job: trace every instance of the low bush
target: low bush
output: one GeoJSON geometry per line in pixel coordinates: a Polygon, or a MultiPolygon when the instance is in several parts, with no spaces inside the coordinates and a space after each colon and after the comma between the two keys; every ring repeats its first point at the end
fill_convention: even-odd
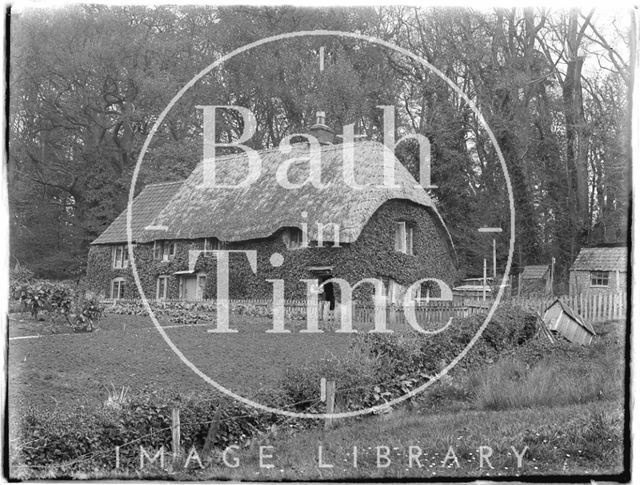
{"type": "MultiPolygon", "coordinates": [[[[173,325],[188,325],[210,323],[215,315],[215,302],[158,302],[150,299],[148,303],[156,316],[165,316],[173,325]]],[[[148,316],[148,311],[142,301],[118,301],[104,306],[105,313],[120,315],[133,315],[148,316]]]]}
{"type": "Polygon", "coordinates": [[[28,409],[23,413],[18,429],[17,451],[12,458],[13,466],[24,465],[32,467],[55,466],[59,475],[68,476],[71,471],[105,469],[115,469],[115,447],[119,445],[120,465],[122,469],[138,469],[140,461],[140,445],[153,454],[163,446],[167,452],[171,449],[171,416],[173,407],[180,409],[182,448],[188,450],[194,445],[199,451],[204,447],[212,420],[216,418],[219,424],[210,446],[223,448],[231,444],[239,444],[263,432],[282,420],[280,416],[260,412],[232,400],[213,395],[200,395],[187,398],[176,396],[160,396],[153,394],[131,395],[118,406],[107,406],[94,410],[82,408],[67,412],[44,412],[35,408],[28,409]]]}
{"type": "Polygon", "coordinates": [[[322,378],[336,381],[336,394],[339,400],[338,405],[343,411],[358,408],[376,382],[380,364],[376,358],[353,347],[343,355],[320,360],[301,366],[289,366],[284,369],[280,382],[280,386],[292,408],[297,411],[314,412],[320,413],[325,411],[325,405],[320,402],[320,383],[322,378]]]}
{"type": "Polygon", "coordinates": [[[45,311],[49,316],[51,321],[55,324],[67,324],[76,332],[93,331],[96,322],[103,315],[103,310],[98,300],[90,295],[86,298],[77,292],[73,288],[62,283],[52,283],[44,281],[26,282],[15,285],[12,289],[12,299],[19,301],[24,310],[29,311],[36,321],[45,311]]]}
{"type": "Polygon", "coordinates": [[[10,282],[11,288],[24,284],[33,282],[35,278],[33,271],[26,267],[17,264],[10,270],[10,282]]]}
{"type": "MultiPolygon", "coordinates": [[[[320,412],[325,407],[308,403],[318,399],[320,378],[335,379],[343,410],[359,409],[385,403],[405,394],[429,381],[462,352],[476,334],[484,320],[484,316],[474,315],[455,320],[449,329],[439,334],[429,335],[410,333],[363,333],[354,335],[348,354],[302,366],[292,366],[285,369],[280,385],[292,402],[304,401],[300,408],[312,412],[320,412]]],[[[518,307],[503,304],[497,311],[485,331],[449,375],[464,374],[495,362],[502,353],[518,347],[531,340],[537,331],[536,316],[518,307]]]]}

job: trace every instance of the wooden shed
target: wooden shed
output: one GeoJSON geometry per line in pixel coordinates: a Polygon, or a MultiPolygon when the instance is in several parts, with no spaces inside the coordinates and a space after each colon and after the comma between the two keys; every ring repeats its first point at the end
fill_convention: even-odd
{"type": "Polygon", "coordinates": [[[551,287],[552,283],[551,278],[551,266],[547,265],[526,265],[519,278],[520,286],[520,293],[525,296],[540,295],[547,295],[551,293],[551,287]]]}
{"type": "Polygon", "coordinates": [[[545,311],[543,319],[549,329],[558,333],[567,338],[570,342],[585,345],[590,344],[594,335],[596,334],[591,324],[583,320],[581,316],[576,313],[557,298],[545,311]]]}
{"type": "Polygon", "coordinates": [[[605,247],[582,248],[570,269],[570,277],[569,281],[570,295],[580,295],[607,294],[611,292],[627,292],[628,247],[605,247]]]}

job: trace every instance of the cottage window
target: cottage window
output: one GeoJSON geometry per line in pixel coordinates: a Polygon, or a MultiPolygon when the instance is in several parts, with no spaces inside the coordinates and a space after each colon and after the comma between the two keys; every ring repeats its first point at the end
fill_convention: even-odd
{"type": "Polygon", "coordinates": [[[204,240],[204,244],[203,248],[205,251],[209,251],[220,250],[221,246],[220,241],[216,238],[205,238],[204,240]]]}
{"type": "Polygon", "coordinates": [[[415,300],[419,303],[428,303],[434,299],[438,299],[442,298],[442,290],[436,282],[432,281],[421,282],[421,286],[415,289],[415,300]]]}
{"type": "Polygon", "coordinates": [[[153,257],[158,260],[162,259],[163,249],[163,241],[154,241],[154,248],[153,252],[154,256],[153,257]]]}
{"type": "Polygon", "coordinates": [[[196,290],[196,299],[201,301],[204,297],[207,276],[203,274],[198,274],[196,279],[197,283],[196,290]]]}
{"type": "Polygon", "coordinates": [[[158,277],[157,281],[156,292],[156,300],[166,300],[167,298],[168,284],[169,280],[169,276],[163,275],[158,277]]]}
{"type": "Polygon", "coordinates": [[[403,221],[399,221],[395,223],[395,250],[402,253],[406,254],[413,255],[413,249],[414,229],[413,225],[407,222],[403,221]]]}
{"type": "Polygon", "coordinates": [[[124,298],[125,282],[124,278],[114,278],[111,283],[111,298],[115,300],[124,298]]]}
{"type": "Polygon", "coordinates": [[[112,252],[112,264],[113,268],[127,268],[129,260],[128,249],[126,245],[118,245],[113,247],[112,252]]]}
{"type": "Polygon", "coordinates": [[[154,246],[153,255],[156,260],[168,261],[174,257],[176,252],[176,243],[172,241],[154,241],[154,246]]]}
{"type": "Polygon", "coordinates": [[[302,231],[298,228],[290,228],[283,234],[283,238],[286,246],[289,250],[299,249],[303,247],[303,235],[302,231]]]}
{"type": "Polygon", "coordinates": [[[609,287],[609,272],[603,271],[591,271],[591,287],[609,287]]]}

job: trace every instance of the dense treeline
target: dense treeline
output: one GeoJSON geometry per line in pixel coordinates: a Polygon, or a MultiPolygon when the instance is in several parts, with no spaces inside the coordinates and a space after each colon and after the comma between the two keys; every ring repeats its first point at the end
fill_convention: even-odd
{"type": "MultiPolygon", "coordinates": [[[[630,141],[629,104],[635,46],[630,12],[530,9],[419,9],[399,7],[343,9],[164,7],[112,7],[85,5],[58,10],[11,13],[9,163],[12,261],[27,265],[44,277],[69,277],[82,274],[89,244],[125,206],[137,155],[157,116],[181,87],[216,58],[250,42],[282,32],[323,29],[362,33],[392,42],[421,56],[455,82],[477,105],[493,131],[507,163],[515,198],[517,237],[514,258],[515,267],[557,260],[559,281],[582,245],[626,241],[629,197],[630,141]]],[[[202,79],[175,106],[154,139],[143,166],[137,189],[148,183],[185,178],[202,155],[202,119],[195,105],[234,104],[251,108],[259,125],[249,145],[259,148],[277,145],[285,136],[305,131],[318,108],[328,112],[328,122],[340,133],[342,126],[354,122],[359,132],[382,142],[382,105],[395,105],[397,135],[420,132],[432,141],[434,195],[455,239],[462,274],[481,273],[482,259],[490,254],[491,239],[477,234],[479,225],[508,227],[509,215],[505,180],[492,143],[469,106],[438,77],[409,58],[366,42],[336,37],[310,37],[274,42],[237,56],[202,79]],[[325,69],[319,70],[319,51],[324,45],[325,69]]],[[[223,141],[237,137],[243,128],[237,113],[229,112],[219,128],[223,141]]],[[[417,145],[406,141],[396,152],[410,169],[416,171],[417,145]]],[[[498,237],[498,263],[506,262],[508,237],[498,237]]]]}

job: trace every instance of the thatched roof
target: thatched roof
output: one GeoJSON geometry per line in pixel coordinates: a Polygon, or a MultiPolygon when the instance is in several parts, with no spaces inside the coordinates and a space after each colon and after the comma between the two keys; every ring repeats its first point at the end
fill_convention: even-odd
{"type": "Polygon", "coordinates": [[[523,280],[524,279],[530,280],[531,279],[539,279],[544,278],[546,274],[549,270],[549,265],[527,265],[524,269],[521,276],[523,280]]]}
{"type": "MultiPolygon", "coordinates": [[[[183,181],[173,182],[153,184],[147,185],[142,191],[134,200],[132,206],[132,233],[133,237],[132,241],[137,241],[145,227],[149,225],[161,210],[177,192],[183,181]]],[[[125,209],[110,225],[92,244],[104,244],[127,243],[126,219],[127,217],[125,209]]]]}
{"type": "MultiPolygon", "coordinates": [[[[285,189],[276,180],[276,170],[288,160],[308,156],[309,150],[306,144],[296,144],[290,153],[284,155],[277,148],[260,152],[262,171],[259,180],[243,188],[210,188],[203,184],[203,166],[202,161],[153,221],[152,226],[166,226],[166,231],[143,231],[140,241],[150,241],[157,239],[193,239],[207,237],[215,237],[223,241],[235,241],[264,238],[284,227],[302,227],[303,222],[307,224],[309,240],[317,240],[317,223],[334,223],[340,226],[340,243],[349,243],[355,241],[370,218],[381,205],[392,199],[407,200],[430,209],[440,224],[453,249],[450,236],[431,198],[398,160],[394,156],[396,188],[379,187],[383,182],[383,161],[384,145],[371,141],[345,145],[328,145],[322,147],[321,156],[322,183],[327,186],[320,190],[309,183],[298,189],[285,189]],[[355,182],[366,186],[360,189],[353,188],[345,183],[343,172],[343,151],[345,147],[354,149],[355,182]]],[[[247,164],[246,155],[242,153],[216,158],[216,179],[218,184],[232,184],[244,179],[247,164]]],[[[302,161],[289,167],[288,176],[291,183],[301,183],[308,177],[309,163],[302,161]]],[[[324,241],[333,241],[333,229],[326,229],[324,241]]]]}
{"type": "Polygon", "coordinates": [[[599,247],[597,248],[582,248],[571,268],[572,271],[616,271],[627,272],[627,257],[628,249],[625,247],[599,247]]]}

